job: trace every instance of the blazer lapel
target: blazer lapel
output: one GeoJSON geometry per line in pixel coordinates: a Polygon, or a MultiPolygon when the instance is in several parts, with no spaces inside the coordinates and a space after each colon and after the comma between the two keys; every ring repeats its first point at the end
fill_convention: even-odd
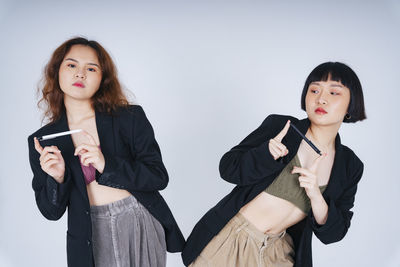
{"type": "Polygon", "coordinates": [[[342,189],[343,182],[346,178],[346,165],[345,160],[343,154],[343,149],[342,147],[339,133],[338,133],[335,140],[335,154],[334,161],[331,172],[330,177],[327,188],[326,189],[323,194],[323,195],[325,199],[329,198],[333,198],[335,199],[338,195],[339,191],[340,193],[342,189]]]}
{"type": "Polygon", "coordinates": [[[113,130],[113,120],[112,116],[108,114],[103,112],[95,111],[96,123],[97,130],[99,138],[100,145],[102,153],[106,155],[114,155],[115,153],[114,137],[113,130]]]}

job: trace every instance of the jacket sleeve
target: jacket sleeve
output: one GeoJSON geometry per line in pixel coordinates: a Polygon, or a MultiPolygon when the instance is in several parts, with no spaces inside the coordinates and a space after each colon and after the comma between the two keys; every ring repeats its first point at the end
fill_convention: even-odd
{"type": "Polygon", "coordinates": [[[311,226],[314,232],[318,239],[325,244],[333,243],[339,241],[344,238],[350,226],[350,222],[354,213],[350,210],[354,205],[355,196],[357,189],[357,185],[361,178],[363,173],[363,164],[360,160],[360,163],[351,177],[351,183],[347,187],[339,198],[335,201],[331,199],[328,202],[328,217],[326,223],[323,225],[318,225],[311,211],[309,214],[311,222],[311,226]]]}
{"type": "Polygon", "coordinates": [[[169,180],[168,175],[163,163],[159,147],[155,139],[153,129],[144,112],[140,106],[133,106],[132,121],[132,130],[129,143],[131,152],[136,157],[124,157],[113,155],[104,155],[105,159],[105,165],[102,175],[96,171],[96,181],[100,184],[112,187],[134,191],[155,191],[164,189],[167,185],[169,180]]]}
{"type": "Polygon", "coordinates": [[[268,147],[269,140],[277,135],[279,131],[273,129],[282,129],[286,121],[282,120],[284,123],[277,123],[276,115],[269,115],[258,128],[251,133],[239,144],[223,155],[220,162],[219,169],[221,177],[228,182],[239,185],[249,185],[257,183],[264,178],[271,175],[280,169],[285,165],[275,160],[271,154],[268,147]]]}
{"type": "Polygon", "coordinates": [[[40,155],[34,147],[33,135],[28,137],[29,157],[30,164],[33,174],[32,185],[35,195],[36,202],[39,209],[43,216],[50,220],[57,220],[61,218],[65,211],[69,199],[70,189],[72,184],[72,180],[68,166],[65,166],[64,182],[60,184],[54,178],[43,171],[40,165],[39,160],[40,155]]]}

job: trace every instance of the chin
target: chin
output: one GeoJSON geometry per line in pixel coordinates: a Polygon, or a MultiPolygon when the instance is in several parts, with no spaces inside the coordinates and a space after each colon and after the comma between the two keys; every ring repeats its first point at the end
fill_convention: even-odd
{"type": "Polygon", "coordinates": [[[310,120],[312,124],[320,126],[330,126],[337,125],[342,123],[342,120],[338,120],[337,118],[330,118],[322,116],[321,117],[315,116],[313,117],[309,117],[309,121],[310,120]]]}
{"type": "Polygon", "coordinates": [[[88,96],[80,94],[66,94],[63,96],[77,101],[85,101],[91,98],[89,97],[91,96],[88,96]]]}
{"type": "Polygon", "coordinates": [[[313,114],[310,116],[308,116],[309,120],[314,124],[324,125],[328,125],[334,123],[334,119],[333,121],[332,118],[329,118],[328,114],[322,115],[313,114]]]}

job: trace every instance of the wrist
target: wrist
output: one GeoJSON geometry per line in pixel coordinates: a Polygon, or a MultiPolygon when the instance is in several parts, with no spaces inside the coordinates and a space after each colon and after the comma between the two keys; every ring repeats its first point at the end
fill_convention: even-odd
{"type": "Polygon", "coordinates": [[[60,183],[60,184],[64,182],[64,175],[63,175],[59,177],[53,177],[56,181],[56,182],[60,183]]]}
{"type": "Polygon", "coordinates": [[[310,197],[311,204],[312,203],[321,203],[325,202],[324,197],[323,199],[322,193],[318,190],[314,195],[310,197]]]}

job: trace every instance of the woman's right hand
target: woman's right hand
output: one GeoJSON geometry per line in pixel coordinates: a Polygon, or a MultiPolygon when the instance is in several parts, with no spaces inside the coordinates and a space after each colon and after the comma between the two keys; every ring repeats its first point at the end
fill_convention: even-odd
{"type": "Polygon", "coordinates": [[[279,134],[276,137],[269,140],[269,150],[274,159],[276,160],[281,157],[286,156],[288,153],[289,152],[285,145],[284,146],[281,142],[284,137],[287,133],[290,126],[290,120],[288,120],[286,124],[279,134]]]}
{"type": "Polygon", "coordinates": [[[55,179],[59,183],[63,183],[64,181],[65,167],[65,163],[60,150],[55,146],[48,146],[42,147],[36,137],[34,137],[34,143],[36,151],[41,155],[39,159],[42,170],[55,179]]]}

